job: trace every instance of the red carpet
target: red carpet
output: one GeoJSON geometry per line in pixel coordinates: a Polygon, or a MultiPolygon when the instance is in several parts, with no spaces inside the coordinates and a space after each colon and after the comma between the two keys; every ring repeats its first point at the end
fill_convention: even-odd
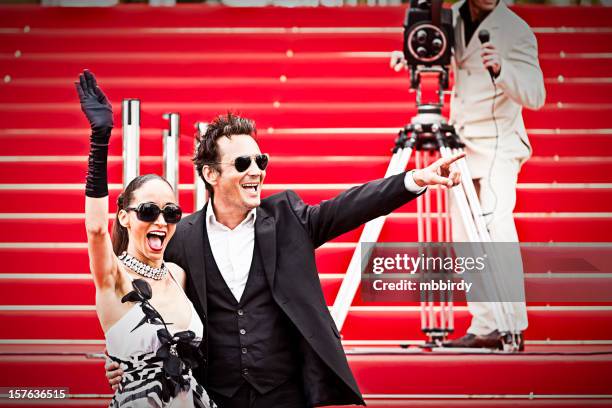
{"type": "MultiPolygon", "coordinates": [[[[94,71],[115,106],[115,128],[110,160],[111,212],[121,183],[120,107],[122,98],[134,97],[142,99],[141,173],[161,171],[163,112],[181,112],[180,202],[186,212],[193,212],[193,124],[233,108],[257,120],[261,148],[272,155],[264,196],[292,188],[311,204],[330,197],[349,186],[383,176],[396,132],[416,113],[406,74],[388,69],[389,51],[400,48],[403,8],[231,9],[191,5],[172,8],[137,6],[95,9],[0,6],[0,146],[0,254],[5,264],[0,273],[0,386],[68,386],[73,397],[70,401],[23,402],[3,400],[1,406],[104,407],[111,392],[103,375],[102,361],[94,355],[103,349],[103,336],[94,309],[94,288],[89,277],[82,212],[88,129],[71,84],[84,67],[94,71]]],[[[555,407],[612,406],[612,303],[528,304],[527,352],[520,355],[483,354],[471,355],[417,352],[414,344],[422,340],[418,305],[369,303],[356,297],[342,332],[350,363],[368,404],[373,407],[435,407],[512,406],[555,407]],[[373,353],[364,346],[389,346],[386,352],[373,353]],[[397,344],[414,345],[402,350],[397,344]]],[[[612,8],[521,6],[514,9],[533,27],[538,39],[541,65],[546,78],[547,104],[542,110],[523,113],[535,154],[520,173],[515,219],[522,242],[612,242],[612,8]]],[[[360,230],[347,233],[317,250],[317,262],[327,303],[332,305],[360,230]]],[[[526,291],[570,292],[576,288],[602,293],[612,292],[612,280],[607,272],[582,278],[577,270],[562,279],[548,279],[536,274],[537,253],[526,257],[526,291]]],[[[391,216],[382,231],[381,241],[416,241],[415,204],[408,204],[391,216]]],[[[470,320],[464,304],[458,303],[455,316],[456,334],[463,334],[470,320]]]]}

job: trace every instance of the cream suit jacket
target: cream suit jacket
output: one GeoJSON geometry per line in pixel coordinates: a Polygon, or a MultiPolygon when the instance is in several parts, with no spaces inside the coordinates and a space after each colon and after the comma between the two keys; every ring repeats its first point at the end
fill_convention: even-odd
{"type": "Polygon", "coordinates": [[[501,0],[494,10],[483,20],[468,44],[465,44],[463,20],[459,16],[459,8],[465,1],[453,5],[454,31],[455,38],[454,59],[455,85],[451,101],[451,120],[462,137],[477,142],[477,138],[499,136],[499,153],[524,161],[531,155],[531,149],[522,116],[522,108],[539,109],[545,103],[545,91],[542,71],[539,65],[536,38],[528,24],[508,8],[501,0]],[[483,29],[489,30],[490,40],[500,53],[501,59],[501,72],[495,81],[497,88],[494,112],[498,130],[497,134],[492,116],[492,105],[495,92],[488,71],[484,68],[480,54],[480,43],[477,33],[483,29]]]}

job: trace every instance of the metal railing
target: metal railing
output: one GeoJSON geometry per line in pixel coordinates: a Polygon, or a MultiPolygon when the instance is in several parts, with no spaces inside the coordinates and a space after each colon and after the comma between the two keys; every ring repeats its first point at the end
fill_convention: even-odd
{"type": "Polygon", "coordinates": [[[122,118],[123,140],[123,186],[126,187],[129,182],[139,175],[140,135],[140,100],[136,99],[124,99],[122,103],[122,118]]]}
{"type": "MultiPolygon", "coordinates": [[[[208,195],[206,191],[205,184],[195,168],[194,171],[194,211],[197,211],[203,208],[208,199],[208,195]]],[[[194,138],[194,152],[198,152],[199,142],[199,137],[205,134],[208,124],[205,122],[196,122],[195,125],[198,137],[194,138]]]]}
{"type": "Polygon", "coordinates": [[[163,130],[163,175],[164,177],[172,187],[176,194],[177,200],[179,196],[178,192],[179,178],[179,153],[180,131],[180,114],[176,113],[167,113],[162,116],[163,118],[169,121],[168,128],[163,130]]]}

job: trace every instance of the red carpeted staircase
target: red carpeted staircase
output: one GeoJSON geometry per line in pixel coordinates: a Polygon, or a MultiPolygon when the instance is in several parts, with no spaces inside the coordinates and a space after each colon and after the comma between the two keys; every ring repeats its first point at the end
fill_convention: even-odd
{"type": "MultiPolygon", "coordinates": [[[[181,112],[180,204],[186,212],[193,212],[192,125],[232,108],[257,121],[261,150],[272,154],[264,194],[292,188],[311,204],[326,199],[355,184],[384,176],[395,134],[415,113],[414,94],[409,92],[407,75],[388,69],[389,51],[401,48],[404,8],[233,9],[195,5],[156,9],[141,5],[94,9],[0,6],[0,228],[0,253],[3,264],[0,273],[0,386],[70,387],[71,400],[29,402],[0,399],[0,405],[105,407],[111,392],[103,374],[103,335],[94,310],[94,289],[88,270],[83,216],[88,127],[79,107],[72,83],[84,67],[94,72],[114,105],[116,126],[110,151],[111,213],[121,185],[121,99],[138,98],[142,100],[141,173],[162,172],[162,113],[181,112]]],[[[367,303],[356,297],[342,332],[349,361],[368,404],[374,407],[524,406],[612,406],[612,303],[530,304],[526,352],[520,355],[427,353],[411,347],[423,341],[417,304],[367,303]]],[[[612,9],[593,7],[519,7],[514,8],[534,29],[539,40],[540,62],[546,78],[547,102],[542,110],[523,113],[535,153],[520,174],[515,218],[522,242],[612,242],[612,9]]],[[[333,304],[360,230],[348,233],[316,250],[321,282],[328,304],[333,304]]],[[[553,276],[542,290],[542,277],[526,272],[526,290],[572,291],[575,285],[595,291],[612,291],[612,274],[553,276]]],[[[416,205],[408,204],[389,217],[380,237],[384,242],[416,241],[416,205]]],[[[456,307],[456,334],[461,334],[469,324],[467,309],[461,304],[456,307]]]]}

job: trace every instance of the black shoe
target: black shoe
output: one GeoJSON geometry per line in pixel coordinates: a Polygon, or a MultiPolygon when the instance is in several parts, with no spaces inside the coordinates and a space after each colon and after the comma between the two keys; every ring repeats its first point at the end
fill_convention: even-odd
{"type": "MultiPolygon", "coordinates": [[[[490,333],[482,336],[469,333],[460,338],[443,343],[443,347],[454,348],[488,348],[496,350],[503,350],[504,343],[502,337],[498,331],[499,330],[495,330],[490,333]]],[[[523,332],[520,332],[515,340],[517,343],[519,353],[524,351],[525,344],[523,332]]]]}
{"type": "Polygon", "coordinates": [[[486,335],[477,335],[469,333],[460,338],[448,341],[443,343],[443,347],[454,348],[488,348],[498,350],[502,350],[503,348],[502,340],[498,331],[496,330],[486,335]]]}

